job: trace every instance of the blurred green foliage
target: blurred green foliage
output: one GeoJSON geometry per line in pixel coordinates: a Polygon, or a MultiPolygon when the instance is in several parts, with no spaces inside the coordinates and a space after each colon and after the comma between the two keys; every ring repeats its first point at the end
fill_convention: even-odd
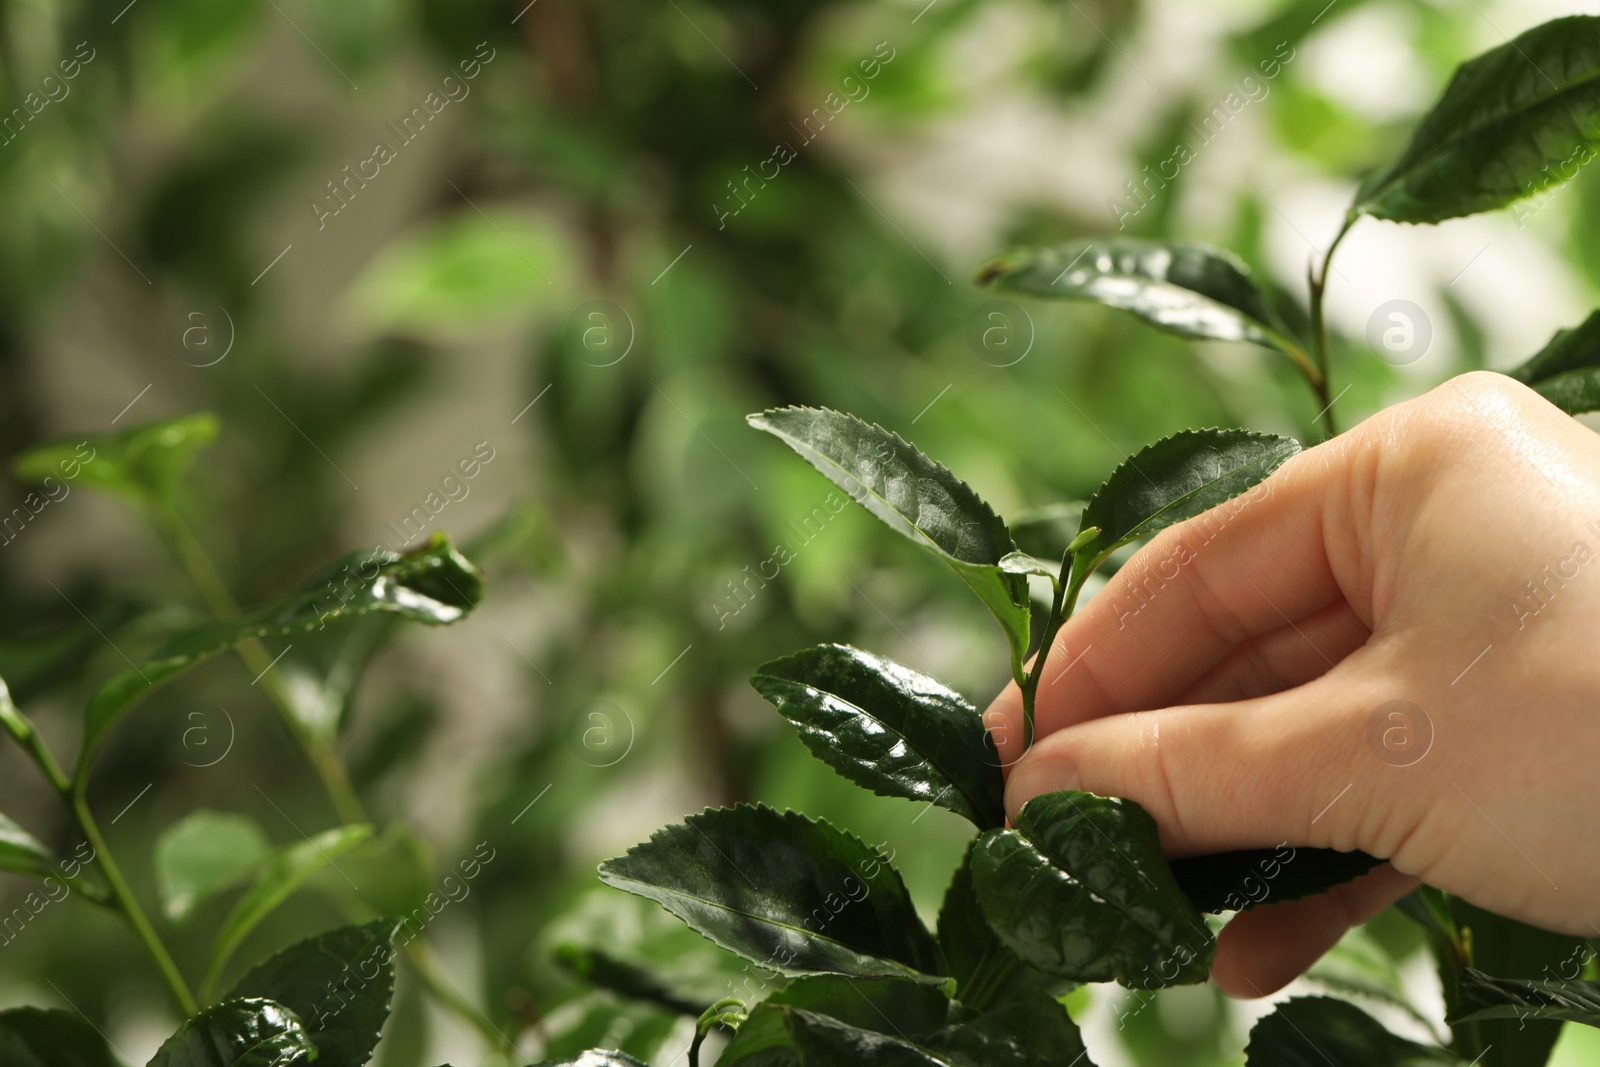
{"type": "MultiPolygon", "coordinates": [[[[761,661],[822,640],[852,641],[936,674],[980,702],[1008,676],[1006,652],[977,605],[863,513],[804,528],[828,487],[743,423],[743,414],[780,403],[826,404],[900,431],[960,471],[1004,514],[1081,497],[1130,450],[1187,426],[1239,425],[1312,437],[1315,406],[1286,362],[1222,345],[1201,352],[1103,308],[1031,305],[1027,357],[1004,367],[968,347],[968,323],[990,295],[968,281],[980,257],[1005,245],[1103,234],[1115,224],[1107,201],[1281,42],[1301,50],[1376,9],[1407,25],[1425,100],[1488,33],[1476,8],[1408,0],[1184,6],[1176,24],[1165,0],[854,2],[803,0],[369,0],[208,4],[193,0],[14,0],[0,7],[3,110],[25,109],[0,149],[0,453],[203,409],[217,413],[221,435],[196,461],[178,505],[246,610],[303,581],[332,557],[377,543],[481,439],[502,453],[475,498],[436,515],[489,576],[481,614],[451,635],[399,634],[357,692],[338,744],[375,822],[413,818],[429,845],[386,834],[353,855],[387,889],[430,852],[441,876],[486,840],[496,855],[438,925],[447,969],[497,1028],[554,1055],[604,1043],[668,1061],[686,1042],[681,1021],[592,988],[594,945],[649,945],[659,917],[600,894],[593,863],[700,806],[756,799],[831,819],[891,848],[920,908],[931,917],[970,831],[949,813],[867,796],[810,759],[744,682],[761,661]],[[1088,196],[983,181],[1029,155],[1064,175],[1087,144],[1088,196]],[[1039,121],[1008,126],[1004,151],[973,136],[1015,100],[1039,121]],[[810,143],[803,129],[832,92],[850,100],[810,143]],[[1193,54],[1153,68],[1177,25],[1190,27],[1193,54]],[[779,543],[796,551],[775,579],[759,573],[779,543]],[[1069,130],[1073,145],[1038,143],[1043,130],[1069,130]],[[377,142],[396,157],[371,173],[377,142]]],[[[40,513],[0,554],[0,668],[57,749],[70,749],[88,692],[203,603],[149,532],[75,490],[40,513]],[[22,676],[33,650],[62,656],[54,693],[22,676]]],[[[280,847],[336,823],[313,775],[240,666],[218,660],[153,698],[100,757],[94,803],[111,835],[137,892],[154,900],[156,835],[198,809],[248,812],[280,847]],[[201,768],[185,733],[225,707],[237,735],[224,762],[201,768]]],[[[1169,182],[1128,232],[1214,239],[1287,288],[1299,282],[1271,251],[1280,176],[1347,187],[1396,147],[1409,117],[1362,114],[1297,61],[1205,161],[1169,182]]],[[[52,909],[0,950],[5,1002],[74,1004],[138,1054],[173,1028],[136,945],[103,913],[75,904],[52,909]]],[[[1138,1065],[1240,1063],[1245,1021],[1208,989],[1165,992],[1137,1011],[1078,1003],[1138,1065]]],[[[1586,172],[1533,224],[1586,294],[1600,286],[1600,177],[1586,172]]],[[[405,972],[379,1064],[404,1067],[478,1055],[475,1037],[422,1000],[405,972]]],[[[1344,425],[1417,386],[1347,337],[1334,337],[1344,425]]],[[[347,917],[331,876],[249,934],[234,967],[347,917]]],[[[0,808],[50,844],[71,850],[70,829],[12,749],[0,750],[0,808]]],[[[1420,368],[1427,380],[1527,354],[1486,352],[1484,314],[1438,281],[1454,340],[1420,368]]],[[[164,934],[191,975],[227,911],[212,901],[164,934]]],[[[683,997],[714,997],[759,981],[728,960],[728,973],[671,975],[683,997]]],[[[1395,954],[1419,948],[1391,930],[1378,937],[1395,954]]],[[[9,877],[0,887],[8,911],[25,889],[9,877]]]]}

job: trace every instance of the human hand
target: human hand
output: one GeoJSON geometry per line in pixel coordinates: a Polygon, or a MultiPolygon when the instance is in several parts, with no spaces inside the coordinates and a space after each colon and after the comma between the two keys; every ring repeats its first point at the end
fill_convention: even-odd
{"type": "Polygon", "coordinates": [[[1288,844],[1363,850],[1390,862],[1324,895],[1241,912],[1223,930],[1211,976],[1234,996],[1264,996],[1301,974],[1351,926],[1373,916],[1422,881],[1502,914],[1568,934],[1600,935],[1600,852],[1588,838],[1600,801],[1600,437],[1509,377],[1466,374],[1294,457],[1264,482],[1258,496],[1172,527],[1153,539],[1058,633],[1035,704],[1039,742],[1021,754],[1021,699],[1013,683],[984,714],[1009,769],[1005,803],[1012,816],[1033,795],[1063,788],[1131,798],[1151,812],[1169,856],[1288,844]]]}

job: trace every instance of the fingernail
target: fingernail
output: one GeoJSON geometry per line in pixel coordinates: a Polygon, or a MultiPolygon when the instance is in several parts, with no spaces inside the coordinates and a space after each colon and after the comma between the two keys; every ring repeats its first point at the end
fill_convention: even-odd
{"type": "Polygon", "coordinates": [[[1029,759],[1025,756],[1013,769],[1007,782],[1005,794],[1005,804],[1008,815],[1014,820],[1026,802],[1036,796],[1055,791],[1080,789],[1080,781],[1076,768],[1065,759],[1057,758],[1029,759]]]}

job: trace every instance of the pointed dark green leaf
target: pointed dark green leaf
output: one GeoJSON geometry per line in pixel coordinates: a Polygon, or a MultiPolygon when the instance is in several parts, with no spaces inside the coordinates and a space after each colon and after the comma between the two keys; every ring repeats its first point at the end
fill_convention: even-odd
{"type": "Polygon", "coordinates": [[[1352,1004],[1330,997],[1298,997],[1279,1004],[1276,1011],[1258,1021],[1252,1030],[1246,1052],[1247,1067],[1465,1067],[1466,1061],[1443,1049],[1419,1044],[1391,1034],[1382,1025],[1352,1004]]]}
{"type": "Polygon", "coordinates": [[[121,1067],[120,1060],[114,1056],[105,1038],[83,1017],[76,1012],[30,1007],[19,1007],[0,1012],[0,1063],[8,1067],[121,1067]]]}
{"type": "Polygon", "coordinates": [[[1200,911],[1213,913],[1230,910],[1249,910],[1258,905],[1282,903],[1314,895],[1357,878],[1384,861],[1360,851],[1342,852],[1331,849],[1282,847],[1251,849],[1173,860],[1170,865],[1179,886],[1200,911]]]}
{"type": "Polygon", "coordinates": [[[63,484],[88,486],[107,491],[138,503],[171,502],[197,452],[214,441],[220,431],[216,417],[208,413],[197,413],[143,424],[113,435],[75,437],[38,446],[13,459],[12,468],[19,478],[42,483],[49,477],[63,484]]]}
{"type": "Polygon", "coordinates": [[[1116,981],[1145,988],[1204,981],[1216,943],[1201,916],[1178,887],[1161,852],[1155,822],[1134,802],[1067,790],[1038,796],[1025,805],[1011,829],[987,831],[977,839],[972,862],[974,891],[985,916],[1001,942],[1026,963],[1053,977],[1083,982],[1116,981]]]}
{"type": "Polygon", "coordinates": [[[800,736],[812,753],[846,778],[881,795],[930,802],[949,809],[986,829],[1004,824],[1003,783],[998,754],[975,706],[937,681],[889,660],[844,645],[823,645],[766,663],[752,676],[752,686],[799,729],[800,736]]]}
{"type": "Polygon", "coordinates": [[[273,850],[258,826],[246,816],[200,809],[167,829],[157,839],[154,858],[156,880],[164,914],[173,922],[184,922],[204,901],[248,879],[269,859],[273,850]]]}
{"type": "Polygon", "coordinates": [[[773,1009],[782,1015],[802,1067],[942,1067],[957,1067],[957,1061],[941,1057],[908,1041],[875,1030],[856,1027],[832,1017],[782,1005],[773,1009]]]}
{"type": "Polygon", "coordinates": [[[56,858],[50,850],[10,818],[0,814],[0,869],[41,878],[57,874],[56,858]]]}
{"type": "Polygon", "coordinates": [[[964,1067],[1093,1067],[1079,1031],[1062,1004],[1041,990],[1029,988],[1016,991],[1006,1002],[976,1018],[917,1039],[917,1043],[964,1067]]]}
{"type": "Polygon", "coordinates": [[[864,977],[901,976],[937,983],[940,966],[937,946],[919,918],[900,877],[877,850],[825,822],[761,806],[741,805],[731,809],[711,809],[659,830],[650,840],[600,865],[600,876],[607,884],[654,900],[713,942],[773,971],[785,973],[830,972],[864,977]]]}
{"type": "Polygon", "coordinates": [[[793,1067],[800,1062],[800,1054],[792,1031],[791,1008],[833,1019],[848,1027],[883,1034],[915,1034],[931,1032],[945,1026],[953,1005],[937,988],[899,979],[864,980],[835,975],[814,975],[793,980],[760,1003],[741,1026],[718,1061],[718,1067],[793,1067]]]}
{"type": "Polygon", "coordinates": [[[388,612],[410,620],[438,626],[458,621],[475,606],[483,591],[482,574],[440,533],[428,545],[399,557],[383,549],[354,552],[324,569],[304,587],[273,605],[233,619],[210,620],[174,636],[134,668],[111,677],[91,700],[78,766],[81,777],[108,730],[129,709],[156,688],[211,657],[247,639],[303,634],[339,620],[377,612],[388,612]]]}
{"type": "Polygon", "coordinates": [[[1430,223],[1498,208],[1564,181],[1595,156],[1592,146],[1600,139],[1600,17],[1575,16],[1548,21],[1462,65],[1394,164],[1371,175],[1358,192],[1352,210],[1399,222],[1430,223]]]}
{"type": "Polygon", "coordinates": [[[248,972],[227,995],[228,1000],[263,998],[282,1004],[296,1014],[319,1051],[316,1067],[363,1067],[370,1059],[388,1015],[393,991],[395,950],[390,943],[395,923],[382,920],[359,926],[344,927],[311,937],[284,949],[248,972]]]}
{"type": "Polygon", "coordinates": [[[1526,362],[1509,372],[1512,377],[1530,386],[1566,412],[1574,415],[1600,409],[1600,311],[1596,311],[1577,327],[1557,331],[1543,348],[1526,362]]]}
{"type": "Polygon", "coordinates": [[[947,888],[937,920],[937,937],[946,961],[946,970],[956,982],[956,998],[975,1007],[1004,1000],[1019,990],[1030,987],[1044,988],[1063,985],[1023,963],[1000,942],[984,916],[974,891],[971,870],[974,848],[970,846],[947,888]]]}
{"type": "Polygon", "coordinates": [[[148,1067],[292,1067],[317,1057],[317,1049],[296,1014],[283,1005],[266,999],[227,1000],[208,1008],[186,1021],[158,1050],[148,1067]]]}
{"type": "Polygon", "coordinates": [[[349,825],[328,830],[282,849],[262,868],[255,881],[234,906],[215,937],[203,987],[207,991],[215,987],[222,969],[233,952],[254,927],[298,889],[313,873],[371,836],[372,827],[367,825],[349,825]]]}
{"type": "Polygon", "coordinates": [[[1081,531],[1097,526],[1101,532],[1080,549],[1073,566],[1073,582],[1081,582],[1116,548],[1200,514],[1252,488],[1300,450],[1300,444],[1291,438],[1242,430],[1186,430],[1144,448],[1120,465],[1092,497],[1080,521],[1081,531]]]}
{"type": "Polygon", "coordinates": [[[1581,980],[1522,980],[1498,978],[1468,967],[1461,972],[1458,1013],[1449,1020],[1453,1024],[1495,1019],[1569,1021],[1600,1028],[1600,983],[1581,980]]]}
{"type": "Polygon", "coordinates": [[[891,528],[940,556],[976,593],[999,622],[1011,647],[1014,665],[1019,667],[1027,649],[1030,620],[1026,578],[999,570],[999,561],[1015,548],[1004,522],[967,484],[894,433],[849,415],[827,409],[788,407],[747,416],[749,424],[779,438],[891,528]]]}
{"type": "Polygon", "coordinates": [[[1059,299],[1093,302],[1123,310],[1168,333],[1191,339],[1249,342],[1291,355],[1298,362],[1307,362],[1303,346],[1291,336],[1271,309],[1269,298],[1242,261],[1226,250],[1196,243],[1125,237],[1106,237],[1054,246],[1017,249],[1002,255],[979,269],[979,284],[994,282],[1000,289],[1059,299]]]}

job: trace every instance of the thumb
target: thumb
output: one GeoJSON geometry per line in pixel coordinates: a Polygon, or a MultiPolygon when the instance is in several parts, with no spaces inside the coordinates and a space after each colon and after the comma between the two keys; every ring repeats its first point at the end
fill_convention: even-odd
{"type": "MultiPolygon", "coordinates": [[[[1382,824],[1403,824],[1403,818],[1367,819],[1380,793],[1392,791],[1396,781],[1379,773],[1388,768],[1369,750],[1366,737],[1370,709],[1384,704],[1380,687],[1359,682],[1347,661],[1343,668],[1292,690],[1236,703],[1197,705],[1111,715],[1068,726],[1040,740],[1013,766],[1004,795],[1012,819],[1028,799],[1045,792],[1074,789],[1135,800],[1155,819],[1165,852],[1178,856],[1288,843],[1365,850],[1384,857],[1395,842],[1382,824]]],[[[1398,817],[1392,795],[1382,803],[1398,817]]]]}

